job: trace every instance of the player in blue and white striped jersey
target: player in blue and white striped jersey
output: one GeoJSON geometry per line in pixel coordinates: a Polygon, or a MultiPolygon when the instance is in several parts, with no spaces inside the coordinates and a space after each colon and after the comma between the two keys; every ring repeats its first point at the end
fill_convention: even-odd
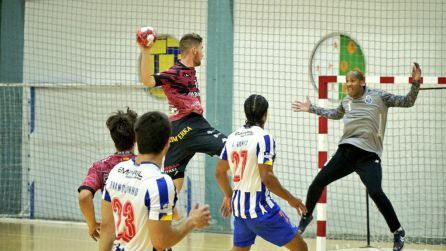
{"type": "Polygon", "coordinates": [[[171,222],[176,200],[176,192],[174,184],[170,176],[161,173],[160,167],[169,146],[169,138],[171,134],[171,125],[166,115],[158,112],[149,112],[139,118],[134,127],[139,154],[134,158],[116,165],[110,173],[105,186],[102,204],[102,220],[100,236],[100,251],[111,251],[115,239],[114,251],[151,250],[163,250],[176,244],[191,231],[195,228],[201,228],[207,226],[211,220],[209,206],[195,206],[190,212],[189,217],[179,225],[172,227],[171,222]]]}
{"type": "Polygon", "coordinates": [[[231,134],[228,138],[217,165],[216,176],[218,183],[225,196],[221,207],[222,217],[228,217],[232,210],[234,218],[234,237],[232,250],[249,250],[254,243],[257,235],[278,246],[284,246],[290,250],[307,251],[307,245],[297,232],[297,228],[292,226],[288,218],[278,205],[271,197],[271,192],[284,199],[301,214],[306,212],[306,208],[300,199],[294,196],[280,184],[272,169],[275,156],[275,140],[263,129],[267,118],[268,102],[262,95],[251,95],[245,102],[244,106],[246,118],[246,124],[231,134]],[[227,173],[230,168],[234,184],[233,189],[229,184],[227,173]]]}

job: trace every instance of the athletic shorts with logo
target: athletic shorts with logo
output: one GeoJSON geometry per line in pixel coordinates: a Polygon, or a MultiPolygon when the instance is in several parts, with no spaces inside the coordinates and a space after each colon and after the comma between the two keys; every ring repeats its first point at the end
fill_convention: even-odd
{"type": "Polygon", "coordinates": [[[188,163],[197,152],[201,153],[205,153],[211,156],[220,155],[221,152],[225,144],[227,137],[222,133],[212,127],[203,116],[195,113],[192,113],[181,119],[172,122],[172,134],[170,140],[170,146],[165,157],[164,168],[164,172],[173,178],[171,179],[183,178],[186,167],[188,163]]]}

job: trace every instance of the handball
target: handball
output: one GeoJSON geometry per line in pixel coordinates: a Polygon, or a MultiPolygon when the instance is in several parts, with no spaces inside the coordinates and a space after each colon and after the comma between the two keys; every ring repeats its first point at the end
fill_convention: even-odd
{"type": "Polygon", "coordinates": [[[152,46],[155,41],[157,37],[155,30],[151,27],[140,27],[142,28],[138,28],[137,35],[137,43],[145,47],[149,47],[152,46]]]}

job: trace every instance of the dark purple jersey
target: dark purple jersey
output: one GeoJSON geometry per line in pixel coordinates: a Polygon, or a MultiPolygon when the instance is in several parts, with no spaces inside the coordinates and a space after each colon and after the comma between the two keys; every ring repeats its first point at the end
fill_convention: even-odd
{"type": "Polygon", "coordinates": [[[129,152],[125,152],[121,153],[114,154],[102,160],[96,162],[89,168],[88,173],[78,190],[80,193],[80,190],[85,189],[91,191],[94,195],[96,191],[100,189],[102,192],[105,185],[105,183],[108,177],[109,172],[113,169],[114,166],[123,161],[126,161],[135,156],[129,152]]]}
{"type": "Polygon", "coordinates": [[[173,114],[170,118],[172,122],[183,118],[193,112],[203,116],[203,109],[201,103],[197,78],[195,68],[186,66],[180,62],[178,62],[169,69],[154,76],[156,82],[156,86],[160,86],[162,87],[167,98],[170,106],[173,111],[173,114]]]}

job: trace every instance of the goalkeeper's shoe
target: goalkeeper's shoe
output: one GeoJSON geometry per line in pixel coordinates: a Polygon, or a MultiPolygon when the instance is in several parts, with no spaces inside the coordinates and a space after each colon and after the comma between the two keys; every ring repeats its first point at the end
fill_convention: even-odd
{"type": "Polygon", "coordinates": [[[303,216],[300,221],[299,224],[297,232],[301,235],[302,235],[307,227],[313,219],[313,216],[309,215],[310,216],[303,216]]]}
{"type": "Polygon", "coordinates": [[[405,233],[404,229],[400,229],[402,230],[397,230],[394,234],[394,240],[393,251],[400,251],[404,247],[405,237],[405,233]]]}

